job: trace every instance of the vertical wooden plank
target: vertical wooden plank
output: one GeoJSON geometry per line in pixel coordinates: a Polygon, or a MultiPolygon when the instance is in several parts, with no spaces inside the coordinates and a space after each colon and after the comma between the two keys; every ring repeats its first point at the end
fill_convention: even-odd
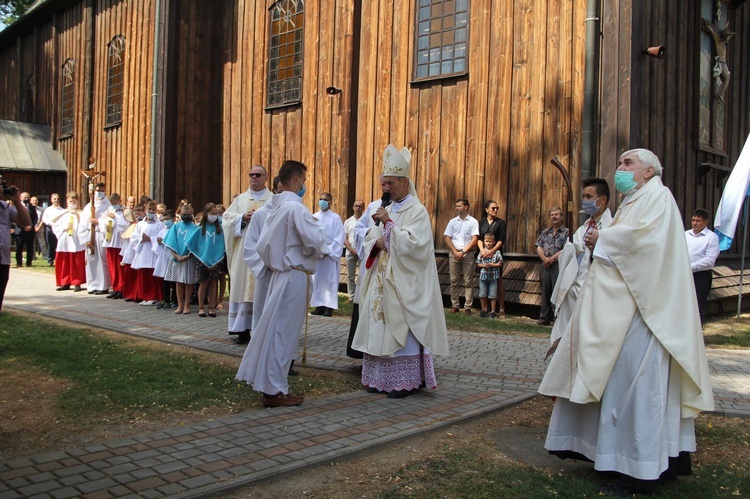
{"type": "MultiPolygon", "coordinates": [[[[547,210],[547,206],[559,205],[567,213],[567,190],[560,174],[548,161],[553,157],[559,157],[566,168],[570,168],[567,145],[563,141],[563,114],[560,107],[563,101],[561,85],[565,51],[565,42],[561,39],[562,11],[560,0],[547,0],[547,12],[536,20],[539,26],[545,25],[545,34],[539,33],[540,40],[544,40],[545,49],[543,54],[538,52],[538,61],[545,60],[544,76],[543,109],[541,128],[541,153],[538,160],[542,182],[541,198],[543,211],[547,210]]],[[[577,223],[576,217],[572,216],[573,229],[577,223]]],[[[578,190],[573,187],[574,199],[578,190]]]]}
{"type": "Polygon", "coordinates": [[[546,137],[544,127],[544,99],[547,68],[542,67],[543,61],[547,60],[546,54],[547,18],[547,2],[534,2],[531,20],[533,24],[531,28],[530,61],[533,74],[530,83],[530,129],[528,139],[528,154],[529,167],[527,180],[528,191],[524,206],[528,213],[532,213],[535,208],[541,206],[541,212],[536,222],[530,217],[526,219],[526,239],[525,252],[533,253],[534,249],[533,244],[540,228],[546,225],[548,219],[545,212],[552,206],[561,204],[560,192],[554,190],[554,185],[545,183],[544,175],[549,171],[551,175],[555,171],[542,164],[548,162],[543,157],[546,137]]]}
{"type": "Polygon", "coordinates": [[[359,88],[357,100],[358,109],[357,120],[357,166],[359,171],[366,172],[358,176],[357,180],[361,188],[362,196],[371,200],[380,198],[380,194],[376,194],[375,180],[382,171],[381,154],[375,151],[374,138],[375,108],[376,89],[375,84],[377,68],[377,42],[378,24],[380,1],[363,1],[362,6],[362,26],[360,50],[359,57],[360,61],[359,88]]]}
{"type": "Polygon", "coordinates": [[[600,160],[601,170],[598,174],[608,180],[612,184],[618,153],[618,114],[620,110],[619,103],[619,71],[618,48],[620,38],[618,0],[602,0],[602,39],[607,42],[601,45],[600,93],[599,100],[600,125],[599,129],[600,141],[600,160]]]}
{"type": "Polygon", "coordinates": [[[413,43],[409,28],[412,23],[412,19],[409,15],[410,4],[416,3],[403,1],[393,3],[392,36],[390,79],[391,86],[390,90],[391,102],[389,127],[390,131],[390,141],[396,144],[406,146],[406,135],[405,131],[406,117],[406,102],[408,94],[408,83],[409,77],[408,72],[411,65],[406,63],[411,60],[409,56],[411,52],[410,47],[413,43]]]}
{"type": "Polygon", "coordinates": [[[436,216],[438,205],[438,189],[440,188],[441,136],[442,119],[444,115],[442,111],[442,92],[440,86],[426,86],[419,91],[420,98],[419,127],[420,133],[418,151],[411,151],[421,166],[418,175],[418,184],[423,188],[417,194],[430,215],[434,235],[436,228],[436,216]]]}
{"type": "MultiPolygon", "coordinates": [[[[582,144],[583,110],[585,87],[586,22],[587,17],[586,0],[571,0],[572,8],[569,27],[571,34],[571,49],[572,57],[571,66],[568,71],[571,79],[570,88],[571,93],[568,130],[569,134],[570,162],[571,180],[577,184],[581,180],[582,160],[582,144]]],[[[601,172],[597,170],[597,162],[594,158],[594,164],[590,166],[592,175],[601,176],[601,172]]],[[[593,136],[595,141],[598,134],[594,132],[593,136]]],[[[592,157],[597,159],[597,154],[593,153],[592,157]]]]}
{"type": "MultiPolygon", "coordinates": [[[[314,179],[314,190],[311,197],[313,202],[311,210],[316,211],[315,207],[318,198],[322,192],[330,192],[332,187],[331,178],[332,163],[331,152],[331,131],[332,107],[334,100],[326,94],[325,90],[331,80],[333,57],[333,11],[329,8],[322,7],[320,3],[314,3],[317,10],[319,39],[316,45],[318,52],[318,64],[316,68],[310,68],[317,70],[317,89],[315,105],[317,110],[315,139],[316,147],[313,173],[314,179]]],[[[308,3],[305,8],[312,9],[312,4],[308,3]]],[[[340,95],[335,97],[336,102],[340,99],[340,95]]]]}
{"type": "MultiPolygon", "coordinates": [[[[457,197],[466,197],[470,203],[470,212],[476,217],[481,217],[484,187],[488,181],[485,175],[486,163],[488,108],[489,70],[490,36],[491,2],[476,2],[470,6],[470,20],[468,101],[464,189],[457,197]]],[[[436,234],[436,241],[441,234],[436,234]]]]}
{"type": "MultiPolygon", "coordinates": [[[[378,173],[382,173],[382,154],[385,149],[392,141],[390,133],[391,100],[393,97],[391,91],[391,75],[393,64],[393,40],[395,35],[393,29],[394,7],[394,0],[381,0],[377,27],[378,31],[377,48],[377,70],[375,76],[376,87],[375,102],[373,153],[373,162],[375,171],[380,166],[378,173]]],[[[401,144],[393,144],[400,149],[405,146],[401,144]]]]}

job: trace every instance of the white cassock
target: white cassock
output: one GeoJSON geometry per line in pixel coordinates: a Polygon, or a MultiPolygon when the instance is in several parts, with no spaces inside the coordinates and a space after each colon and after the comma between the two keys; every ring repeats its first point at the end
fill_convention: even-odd
{"type": "Polygon", "coordinates": [[[273,197],[272,192],[265,188],[257,192],[250,189],[236,197],[224,213],[222,217],[222,222],[230,281],[228,320],[228,328],[229,334],[239,334],[251,329],[252,317],[252,306],[255,282],[243,260],[243,236],[247,227],[242,228],[242,216],[250,210],[258,210],[273,197]]]}
{"type": "Polygon", "coordinates": [[[327,307],[333,309],[338,309],[338,290],[340,278],[340,261],[346,236],[340,216],[336,213],[330,210],[317,212],[313,215],[323,223],[329,248],[329,254],[319,261],[316,272],[313,278],[313,285],[310,305],[314,307],[327,307]]]}
{"type": "Polygon", "coordinates": [[[272,273],[263,311],[246,350],[235,379],[252,384],[254,390],[269,395],[288,394],[287,374],[292,360],[296,355],[299,333],[308,311],[310,284],[310,274],[314,273],[320,256],[326,254],[328,246],[322,224],[316,220],[295,193],[286,191],[276,195],[275,205],[270,211],[255,248],[265,265],[272,273]]]}
{"type": "Polygon", "coordinates": [[[547,355],[551,355],[563,333],[569,325],[580,290],[586,279],[592,261],[591,252],[583,243],[583,239],[593,228],[600,229],[609,227],[612,221],[611,211],[607,208],[598,219],[588,218],[576,231],[573,236],[573,241],[566,243],[558,260],[559,264],[559,275],[552,293],[552,302],[555,307],[555,322],[550,335],[550,350],[547,355]]]}
{"type": "Polygon", "coordinates": [[[624,199],[610,227],[600,231],[588,276],[582,288],[568,329],[563,335],[540,386],[539,393],[557,398],[551,419],[545,447],[552,452],[574,451],[585,455],[599,471],[615,471],[642,480],[656,480],[668,466],[668,458],[696,448],[693,422],[697,414],[714,408],[708,368],[681,216],[672,195],[657,176],[624,199]]]}
{"type": "Polygon", "coordinates": [[[243,259],[251,273],[256,278],[255,285],[252,321],[252,330],[255,330],[263,310],[268,289],[272,273],[265,265],[262,259],[256,249],[257,242],[268,215],[268,214],[278,198],[275,195],[272,199],[254,213],[245,233],[243,241],[243,259]]]}
{"type": "Polygon", "coordinates": [[[416,196],[409,195],[405,199],[386,208],[393,222],[372,227],[364,240],[365,262],[371,260],[376,242],[381,236],[385,238],[387,251],[380,251],[370,268],[361,275],[360,316],[351,348],[364,352],[362,384],[383,391],[412,390],[424,385],[431,389],[436,387],[432,355],[447,355],[449,349],[444,315],[435,259],[431,224],[428,213],[416,196]]]}
{"type": "MultiPolygon", "coordinates": [[[[165,226],[163,226],[152,243],[152,251],[155,255],[154,276],[163,279],[166,271],[168,261],[172,255],[171,251],[163,244],[159,244],[157,240],[164,238],[169,229],[165,226]]],[[[163,298],[167,301],[167,296],[163,298]]]]}
{"type": "MultiPolygon", "coordinates": [[[[111,285],[107,259],[103,244],[106,235],[103,227],[97,224],[95,231],[95,246],[93,255],[88,250],[86,255],[87,261],[86,267],[87,287],[88,291],[107,291],[111,285]]],[[[91,203],[88,203],[83,209],[81,213],[81,220],[79,226],[79,234],[82,240],[86,242],[90,242],[91,232],[91,203]]],[[[107,214],[111,205],[110,201],[106,197],[103,199],[94,199],[95,214],[94,218],[98,221],[102,216],[107,214]]]]}
{"type": "Polygon", "coordinates": [[[136,270],[143,268],[147,268],[151,269],[155,268],[158,255],[153,251],[153,247],[157,245],[157,236],[164,228],[164,224],[158,220],[154,220],[150,223],[145,219],[137,223],[136,227],[131,236],[130,241],[134,251],[134,255],[131,267],[136,270]],[[150,240],[146,242],[143,238],[144,234],[149,236],[150,240]]]}
{"type": "Polygon", "coordinates": [[[74,253],[84,250],[86,246],[86,241],[80,235],[79,226],[80,228],[80,211],[77,216],[71,213],[66,213],[62,215],[57,215],[57,221],[53,222],[52,229],[58,241],[56,252],[69,252],[74,253]]]}

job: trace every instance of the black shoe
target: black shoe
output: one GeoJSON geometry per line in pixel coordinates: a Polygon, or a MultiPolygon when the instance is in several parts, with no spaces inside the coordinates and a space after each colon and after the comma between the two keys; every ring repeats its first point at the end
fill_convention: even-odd
{"type": "Polygon", "coordinates": [[[239,345],[243,345],[249,343],[251,337],[249,331],[244,331],[246,332],[239,333],[235,341],[235,343],[239,345]]]}
{"type": "Polygon", "coordinates": [[[121,292],[118,291],[114,293],[111,298],[114,299],[121,299],[123,297],[121,292]]]}
{"type": "Polygon", "coordinates": [[[299,372],[292,368],[290,368],[288,372],[288,375],[291,376],[297,376],[299,372]]]}
{"type": "Polygon", "coordinates": [[[95,295],[103,295],[108,294],[108,290],[99,290],[94,292],[95,295]]]}
{"type": "Polygon", "coordinates": [[[550,321],[548,320],[539,319],[535,322],[539,325],[543,325],[545,326],[550,324],[550,321]]]}
{"type": "Polygon", "coordinates": [[[326,308],[324,307],[318,307],[313,311],[309,313],[312,315],[323,315],[325,312],[326,308]]]}
{"type": "Polygon", "coordinates": [[[69,285],[62,285],[58,287],[55,289],[58,291],[66,291],[71,289],[71,286],[69,285]]]}
{"type": "Polygon", "coordinates": [[[95,294],[96,291],[94,290],[88,290],[87,293],[90,294],[95,294]]]}
{"type": "Polygon", "coordinates": [[[332,317],[332,315],[333,309],[331,308],[325,307],[325,312],[324,310],[323,316],[328,317],[332,317]]]}
{"type": "Polygon", "coordinates": [[[387,398],[404,398],[414,393],[417,390],[395,390],[397,391],[392,391],[387,393],[387,398]]]}
{"type": "Polygon", "coordinates": [[[83,290],[80,285],[76,285],[74,288],[74,292],[79,292],[83,291],[83,290]]]}
{"type": "Polygon", "coordinates": [[[111,299],[114,298],[117,293],[116,291],[111,292],[113,293],[108,294],[107,299],[111,299]]]}
{"type": "Polygon", "coordinates": [[[128,298],[124,300],[127,302],[135,302],[136,300],[132,298],[128,298]]]}
{"type": "Polygon", "coordinates": [[[366,392],[371,393],[380,393],[380,390],[376,389],[378,388],[370,387],[366,387],[366,392]]]}

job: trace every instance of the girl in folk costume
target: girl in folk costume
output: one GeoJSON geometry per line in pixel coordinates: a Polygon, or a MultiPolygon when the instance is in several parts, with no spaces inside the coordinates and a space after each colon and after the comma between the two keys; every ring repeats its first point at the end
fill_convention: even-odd
{"type": "Polygon", "coordinates": [[[187,245],[191,253],[198,259],[197,270],[197,278],[199,282],[198,295],[199,317],[216,317],[214,310],[216,308],[217,286],[220,272],[225,253],[225,245],[220,223],[218,219],[219,212],[213,203],[207,203],[204,208],[198,231],[194,232],[187,241],[187,245]],[[208,315],[203,310],[207,288],[209,300],[208,315]]]}
{"type": "Polygon", "coordinates": [[[190,314],[189,306],[196,277],[197,260],[190,253],[186,243],[192,234],[199,230],[193,220],[193,207],[189,204],[183,204],[180,213],[180,222],[175,224],[167,233],[163,240],[163,244],[171,250],[172,256],[167,265],[164,280],[176,282],[178,308],[174,310],[176,314],[190,314]]]}
{"type": "Polygon", "coordinates": [[[137,273],[136,283],[138,298],[142,299],[141,306],[154,305],[162,299],[161,287],[162,279],[154,276],[154,269],[157,259],[153,249],[158,235],[164,227],[163,223],[157,219],[157,205],[153,200],[147,203],[145,218],[137,224],[130,240],[135,252],[132,267],[137,273]]]}
{"type": "Polygon", "coordinates": [[[58,241],[56,252],[56,263],[55,267],[57,290],[62,291],[70,289],[73,284],[75,291],[81,291],[81,285],[86,281],[85,258],[86,241],[81,238],[78,229],[81,217],[77,193],[72,191],[67,193],[67,210],[62,212],[52,220],[53,224],[52,229],[58,241]]]}
{"type": "Polygon", "coordinates": [[[123,244],[122,234],[130,224],[125,218],[124,214],[126,209],[121,203],[121,196],[117,193],[113,193],[110,197],[110,201],[111,205],[107,212],[99,219],[99,225],[104,231],[105,235],[102,244],[106,255],[110,277],[111,285],[113,292],[106,298],[121,298],[123,286],[123,268],[121,264],[122,260],[120,254],[123,244]]]}
{"type": "MultiPolygon", "coordinates": [[[[225,257],[221,266],[221,271],[219,275],[218,298],[216,309],[224,310],[223,302],[226,291],[227,282],[226,278],[228,273],[228,267],[225,252],[225,257]]],[[[219,213],[219,223],[223,225],[223,213],[227,210],[223,204],[217,204],[216,207],[219,213]]]]}
{"type": "Polygon", "coordinates": [[[135,256],[135,249],[132,243],[131,238],[139,222],[145,218],[145,206],[142,204],[137,204],[134,208],[132,220],[127,220],[131,223],[121,237],[124,241],[121,251],[123,271],[123,289],[122,294],[126,301],[133,302],[139,299],[137,291],[137,274],[136,270],[132,268],[132,263],[135,256]]]}
{"type": "Polygon", "coordinates": [[[152,250],[156,257],[156,261],[154,269],[154,277],[162,279],[162,303],[156,309],[168,309],[176,307],[176,282],[165,280],[164,278],[168,262],[171,258],[172,254],[170,250],[163,245],[163,239],[174,224],[174,212],[171,210],[165,210],[162,216],[164,226],[161,231],[157,234],[156,240],[156,244],[152,244],[152,250]]]}

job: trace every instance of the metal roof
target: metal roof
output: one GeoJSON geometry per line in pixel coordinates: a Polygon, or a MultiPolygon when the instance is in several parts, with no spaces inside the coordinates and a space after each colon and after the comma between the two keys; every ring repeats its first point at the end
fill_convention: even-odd
{"type": "Polygon", "coordinates": [[[30,173],[37,172],[67,172],[66,164],[58,151],[53,150],[51,140],[51,131],[50,126],[4,120],[0,120],[0,170],[12,170],[30,173]]]}

